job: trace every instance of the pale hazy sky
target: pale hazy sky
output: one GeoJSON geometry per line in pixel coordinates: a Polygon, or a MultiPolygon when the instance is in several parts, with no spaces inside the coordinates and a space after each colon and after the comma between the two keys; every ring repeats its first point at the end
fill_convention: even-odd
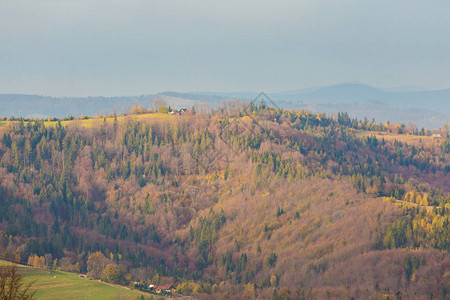
{"type": "Polygon", "coordinates": [[[264,90],[270,92],[354,81],[382,87],[412,85],[430,88],[450,88],[450,1],[446,0],[337,0],[289,0],[281,1],[249,0],[245,1],[177,0],[0,0],[0,93],[22,93],[52,95],[136,95],[169,90],[182,91],[212,90],[229,91],[264,90]]]}

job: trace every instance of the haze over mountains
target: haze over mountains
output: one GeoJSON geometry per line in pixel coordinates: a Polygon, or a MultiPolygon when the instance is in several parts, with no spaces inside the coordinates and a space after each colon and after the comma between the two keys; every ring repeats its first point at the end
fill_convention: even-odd
{"type": "MultiPolygon", "coordinates": [[[[382,89],[358,83],[345,83],[336,85],[313,88],[308,88],[268,94],[277,105],[284,108],[306,109],[316,112],[336,113],[340,111],[348,112],[351,117],[375,119],[376,122],[386,122],[405,123],[412,122],[418,126],[433,129],[439,128],[446,123],[450,123],[450,89],[438,90],[426,90],[414,87],[405,87],[382,89]]],[[[87,115],[110,114],[115,110],[119,113],[125,112],[135,104],[150,107],[153,99],[162,99],[169,105],[173,107],[183,107],[197,105],[207,105],[212,108],[220,104],[222,100],[239,99],[246,101],[251,101],[257,96],[259,92],[225,92],[203,91],[186,93],[170,92],[138,96],[102,97],[52,97],[33,95],[7,94],[0,94],[1,116],[12,117],[58,117],[87,115]]]]}
{"type": "MultiPolygon", "coordinates": [[[[323,112],[330,113],[342,111],[348,112],[350,116],[360,118],[366,117],[370,119],[374,118],[378,122],[387,122],[387,121],[406,124],[411,121],[420,127],[425,127],[431,129],[439,128],[450,120],[450,89],[440,90],[422,90],[417,88],[416,92],[412,87],[399,88],[394,91],[383,90],[362,84],[348,83],[315,88],[308,88],[290,91],[268,94],[278,104],[283,107],[294,108],[302,108],[317,112],[323,112]]],[[[258,93],[224,93],[219,95],[228,97],[251,98],[255,97],[258,93]]]]}

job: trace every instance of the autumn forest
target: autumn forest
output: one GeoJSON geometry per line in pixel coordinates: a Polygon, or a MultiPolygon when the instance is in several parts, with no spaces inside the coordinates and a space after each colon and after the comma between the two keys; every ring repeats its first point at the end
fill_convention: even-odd
{"type": "Polygon", "coordinates": [[[264,102],[248,105],[242,102],[228,102],[215,109],[207,110],[192,107],[179,114],[170,114],[171,107],[159,108],[159,112],[136,107],[127,115],[102,117],[90,126],[70,121],[27,119],[6,120],[0,129],[0,258],[41,268],[55,269],[84,274],[93,278],[144,290],[150,285],[174,284],[177,294],[209,299],[221,298],[240,299],[408,299],[448,299],[450,292],[450,146],[447,128],[440,130],[439,137],[433,138],[430,131],[405,125],[353,119],[346,113],[331,115],[274,108],[264,102]]]}

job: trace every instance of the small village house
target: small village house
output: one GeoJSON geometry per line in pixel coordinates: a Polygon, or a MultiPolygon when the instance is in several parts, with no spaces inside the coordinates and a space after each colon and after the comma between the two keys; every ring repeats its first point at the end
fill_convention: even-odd
{"type": "Polygon", "coordinates": [[[441,138],[441,134],[437,133],[433,134],[432,135],[433,139],[440,139],[441,138]]]}
{"type": "Polygon", "coordinates": [[[176,292],[176,289],[174,285],[170,284],[169,285],[157,286],[153,286],[153,290],[154,289],[156,293],[167,292],[165,293],[170,293],[172,294],[176,292]]]}

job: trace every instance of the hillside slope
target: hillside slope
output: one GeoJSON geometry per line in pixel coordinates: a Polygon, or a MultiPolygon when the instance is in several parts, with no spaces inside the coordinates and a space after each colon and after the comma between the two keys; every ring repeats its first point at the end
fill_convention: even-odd
{"type": "Polygon", "coordinates": [[[403,135],[406,129],[396,124],[385,125],[351,119],[345,114],[339,114],[337,121],[323,114],[314,114],[304,111],[289,111],[260,106],[243,107],[236,103],[207,114],[189,113],[169,118],[142,117],[100,122],[87,128],[71,123],[46,125],[42,122],[10,122],[0,140],[0,232],[0,255],[9,259],[25,262],[36,257],[65,270],[87,272],[91,276],[127,285],[131,280],[156,284],[175,284],[180,294],[193,294],[197,297],[268,298],[374,298],[386,296],[413,298],[446,297],[449,290],[450,262],[450,165],[449,142],[444,131],[441,139],[425,143],[417,139],[394,140],[376,138],[375,133],[403,135]]]}
{"type": "MultiPolygon", "coordinates": [[[[23,283],[26,285],[33,282],[30,291],[36,291],[33,299],[86,299],[106,300],[113,299],[128,299],[133,300],[138,299],[141,295],[148,299],[156,299],[154,295],[145,294],[135,290],[131,290],[125,287],[108,284],[95,280],[89,280],[85,278],[81,278],[76,274],[61,271],[51,270],[49,271],[42,269],[18,265],[18,271],[23,277],[23,283]]],[[[5,266],[11,266],[10,262],[0,260],[0,267],[5,266]]],[[[158,298],[163,299],[163,297],[158,298]]]]}

